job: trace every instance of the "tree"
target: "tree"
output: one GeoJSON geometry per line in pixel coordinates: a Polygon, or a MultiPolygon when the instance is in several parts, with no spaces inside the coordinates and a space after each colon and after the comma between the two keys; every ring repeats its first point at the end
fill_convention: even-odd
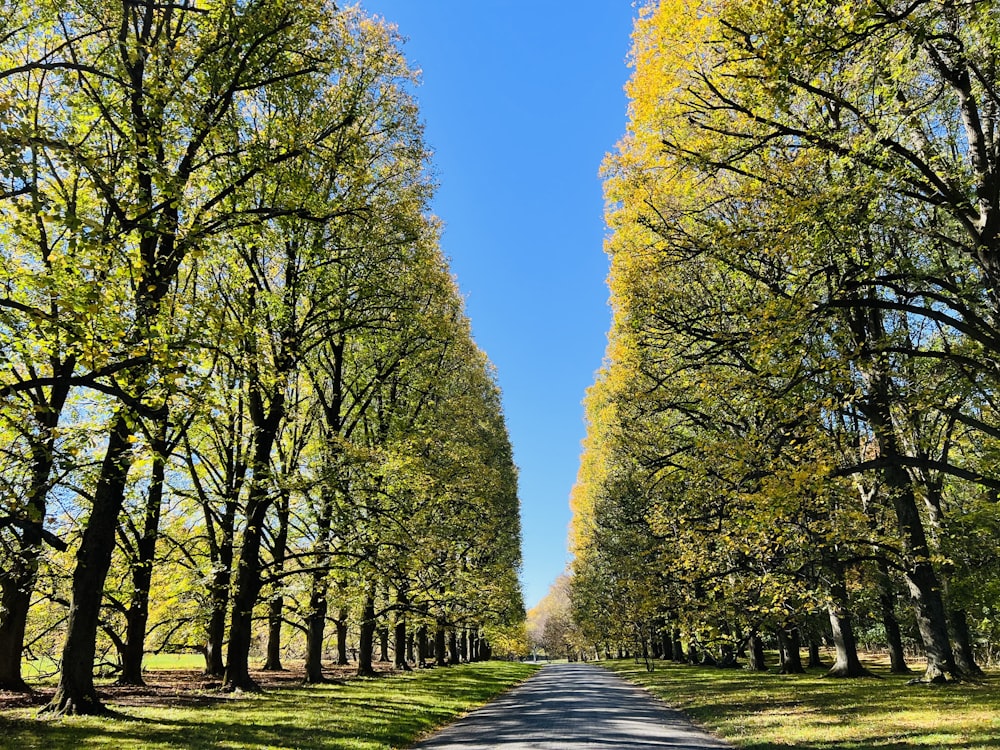
{"type": "MultiPolygon", "coordinates": [[[[55,548],[76,551],[59,689],[49,711],[93,714],[104,710],[92,683],[95,658],[117,651],[123,681],[139,682],[145,647],[190,647],[204,635],[207,672],[223,676],[229,688],[250,689],[250,646],[266,594],[270,666],[278,666],[283,624],[303,627],[312,675],[318,675],[329,581],[340,587],[338,636],[346,636],[351,608],[359,609],[366,659],[377,623],[390,611],[432,620],[459,658],[458,627],[476,630],[479,654],[489,655],[483,628],[506,640],[523,613],[516,579],[519,562],[516,477],[495,383],[486,357],[475,347],[426,206],[432,187],[414,101],[407,92],[415,79],[399,52],[396,31],[382,22],[322,0],[295,4],[274,0],[165,4],[132,0],[116,5],[11,3],[0,40],[8,67],[0,71],[0,195],[4,210],[0,333],[10,365],[0,380],[0,447],[5,491],[0,526],[3,559],[0,678],[17,688],[33,581],[55,548]],[[47,513],[49,498],[58,499],[66,518],[47,513]],[[309,607],[296,596],[311,587],[309,607]]],[[[56,620],[62,589],[48,593],[44,628],[56,620]]]]}
{"type": "Polygon", "coordinates": [[[5,292],[0,302],[0,326],[5,360],[9,365],[0,388],[3,421],[19,435],[8,447],[27,456],[23,478],[9,488],[0,526],[6,558],[0,580],[0,685],[17,691],[26,689],[20,673],[22,647],[32,589],[44,544],[65,551],[65,543],[45,528],[47,501],[60,461],[60,423],[74,387],[89,386],[101,391],[115,388],[99,382],[126,366],[107,355],[120,328],[108,311],[119,301],[114,289],[117,272],[99,250],[107,235],[87,189],[91,184],[85,169],[64,153],[52,139],[79,137],[79,128],[66,111],[53,111],[48,97],[67,94],[62,65],[50,59],[59,54],[42,35],[55,24],[54,10],[48,3],[16,4],[5,7],[4,44],[22,64],[3,71],[0,82],[3,106],[0,173],[4,176],[3,252],[0,261],[5,292]],[[37,123],[45,121],[47,130],[39,130],[37,123]]]}
{"type": "Polygon", "coordinates": [[[528,612],[528,634],[530,645],[534,648],[541,649],[549,658],[564,657],[572,661],[587,649],[581,642],[581,634],[578,632],[572,617],[570,596],[571,580],[568,575],[562,574],[557,578],[539,604],[528,612]]]}
{"type": "Polygon", "coordinates": [[[988,199],[970,214],[963,185],[990,185],[986,162],[977,153],[976,97],[991,99],[986,71],[960,82],[966,49],[983,49],[990,35],[969,16],[920,2],[897,13],[878,2],[832,14],[828,5],[806,3],[780,8],[754,2],[704,3],[696,9],[665,1],[647,6],[636,29],[630,132],[608,164],[611,284],[616,313],[599,411],[595,411],[583,464],[597,460],[575,497],[583,515],[577,570],[582,618],[595,592],[586,582],[606,576],[628,557],[614,542],[630,529],[632,551],[659,550],[664,580],[647,582],[655,607],[689,620],[692,639],[710,641],[769,626],[788,633],[826,602],[839,652],[835,674],[859,674],[851,632],[849,583],[870,559],[899,570],[907,581],[928,659],[927,681],[955,674],[939,561],[931,535],[941,488],[968,482],[991,488],[989,473],[970,470],[959,433],[992,441],[990,422],[968,399],[980,389],[993,391],[993,376],[978,368],[993,343],[987,270],[960,237],[991,213],[988,199]],[[908,37],[943,81],[929,90],[899,42],[908,37]],[[944,152],[964,134],[973,158],[968,171],[944,152]],[[888,507],[896,527],[885,535],[874,528],[888,507]]]}
{"type": "MultiPolygon", "coordinates": [[[[104,254],[117,259],[122,269],[133,269],[127,300],[132,325],[119,342],[124,352],[143,351],[143,363],[124,371],[119,386],[128,398],[109,423],[107,447],[88,525],[78,550],[73,597],[60,686],[52,705],[55,711],[88,713],[102,710],[92,683],[92,662],[100,601],[131,459],[131,443],[144,387],[172,366],[171,333],[163,304],[184,262],[208,237],[243,219],[229,212],[228,199],[267,167],[292,158],[305,148],[301,141],[284,148],[259,148],[259,143],[246,139],[235,148],[221,136],[231,130],[237,107],[259,93],[315,73],[314,63],[300,55],[320,9],[307,6],[288,8],[265,0],[236,7],[225,4],[206,12],[187,4],[161,6],[151,2],[102,7],[96,14],[65,12],[60,15],[61,44],[46,65],[66,71],[61,85],[74,85],[72,97],[55,91],[45,99],[72,112],[81,121],[92,120],[82,141],[71,135],[41,133],[32,140],[50,145],[86,175],[99,212],[103,210],[104,254]]],[[[274,207],[256,207],[266,213],[274,207]]]]}

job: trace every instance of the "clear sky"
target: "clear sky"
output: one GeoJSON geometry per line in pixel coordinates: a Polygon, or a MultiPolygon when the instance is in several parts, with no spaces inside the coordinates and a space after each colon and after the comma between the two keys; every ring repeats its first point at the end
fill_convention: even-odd
{"type": "Polygon", "coordinates": [[[465,299],[475,338],[496,366],[520,480],[523,534],[523,581],[526,606],[534,606],[568,562],[569,494],[575,480],[584,430],[582,399],[602,361],[610,319],[606,281],[608,263],[601,246],[605,235],[599,166],[625,130],[627,58],[635,9],[631,0],[360,0],[363,8],[396,24],[407,41],[403,49],[412,65],[422,71],[422,84],[416,91],[440,187],[432,209],[444,222],[443,248],[465,299]]]}

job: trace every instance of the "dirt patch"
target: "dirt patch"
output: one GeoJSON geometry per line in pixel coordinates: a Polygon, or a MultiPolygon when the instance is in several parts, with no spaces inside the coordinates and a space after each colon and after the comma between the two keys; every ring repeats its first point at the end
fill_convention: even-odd
{"type": "MultiPolygon", "coordinates": [[[[98,692],[103,702],[113,706],[172,707],[190,707],[207,706],[238,699],[240,695],[223,691],[221,679],[208,676],[198,670],[178,670],[149,670],[144,673],[145,686],[123,686],[99,681],[98,692]]],[[[264,691],[286,689],[303,685],[305,681],[304,665],[296,664],[283,671],[251,671],[251,675],[264,691]]],[[[32,693],[19,693],[0,690],[0,711],[45,706],[55,694],[55,686],[36,686],[32,693]]],[[[341,682],[354,678],[356,674],[356,666],[326,665],[323,671],[329,681],[341,682]]],[[[395,671],[391,663],[378,663],[375,668],[379,674],[390,674],[395,671]]]]}

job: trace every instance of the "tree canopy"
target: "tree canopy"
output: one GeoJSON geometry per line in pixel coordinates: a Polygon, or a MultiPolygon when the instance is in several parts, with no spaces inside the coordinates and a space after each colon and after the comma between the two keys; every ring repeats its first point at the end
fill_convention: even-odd
{"type": "Polygon", "coordinates": [[[410,665],[414,631],[452,640],[450,650],[421,641],[440,663],[489,657],[491,638],[522,622],[517,478],[493,367],[473,340],[458,290],[439,247],[439,225],[428,209],[434,186],[413,90],[416,81],[391,24],[327,0],[36,2],[9,0],[0,19],[0,479],[0,688],[23,690],[22,658],[55,658],[61,683],[50,710],[65,713],[100,712],[94,669],[111,667],[123,682],[142,682],[142,654],[149,650],[201,649],[207,668],[233,689],[255,689],[248,667],[255,640],[266,640],[269,669],[290,652],[304,657],[311,680],[320,680],[332,620],[343,659],[350,627],[361,654],[359,670],[370,671],[375,633],[395,626],[397,664],[410,665]]]}
{"type": "Polygon", "coordinates": [[[977,673],[977,650],[996,639],[995,581],[983,566],[997,558],[997,476],[991,459],[999,433],[995,408],[998,304],[995,272],[998,150],[995,137],[997,29],[991,2],[784,3],[726,0],[689,3],[664,0],[644,4],[634,32],[628,133],[605,164],[614,319],[605,366],[587,398],[588,436],[574,497],[573,608],[592,642],[650,642],[662,657],[730,661],[749,647],[752,666],[761,666],[763,638],[779,645],[783,670],[797,670],[799,640],[837,645],[836,676],[863,674],[856,652],[859,638],[890,648],[894,668],[904,671],[904,638],[926,654],[925,680],[940,681],[977,673]]]}

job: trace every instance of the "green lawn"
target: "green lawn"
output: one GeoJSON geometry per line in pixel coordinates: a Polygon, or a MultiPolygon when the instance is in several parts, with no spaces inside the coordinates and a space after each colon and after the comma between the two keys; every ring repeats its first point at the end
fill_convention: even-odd
{"type": "Polygon", "coordinates": [[[840,680],[823,678],[821,669],[805,675],[787,676],[659,663],[651,674],[631,660],[601,663],[623,676],[647,687],[671,705],[686,712],[696,722],[740,747],[755,750],[778,750],[792,747],[804,750],[991,750],[1000,748],[1000,676],[994,672],[980,684],[967,683],[948,686],[907,685],[908,678],[891,675],[879,664],[866,664],[883,679],[840,680]]]}
{"type": "MultiPolygon", "coordinates": [[[[143,661],[143,670],[202,669],[205,663],[204,657],[195,653],[180,653],[178,654],[146,654],[143,661]]],[[[22,665],[22,676],[30,684],[54,684],[58,675],[58,663],[50,658],[25,660],[22,665]]]]}
{"type": "MultiPolygon", "coordinates": [[[[157,750],[163,748],[231,748],[262,750],[266,748],[322,748],[378,750],[406,747],[422,735],[481,704],[530,675],[537,668],[527,664],[492,662],[463,665],[367,679],[352,678],[342,683],[309,688],[293,684],[272,689],[261,695],[227,695],[207,689],[166,706],[161,699],[143,703],[141,694],[127,705],[108,704],[119,715],[115,718],[73,717],[57,720],[37,717],[37,708],[9,709],[0,713],[0,748],[101,748],[157,750]]],[[[149,681],[155,683],[155,675],[146,674],[149,681]]]]}

